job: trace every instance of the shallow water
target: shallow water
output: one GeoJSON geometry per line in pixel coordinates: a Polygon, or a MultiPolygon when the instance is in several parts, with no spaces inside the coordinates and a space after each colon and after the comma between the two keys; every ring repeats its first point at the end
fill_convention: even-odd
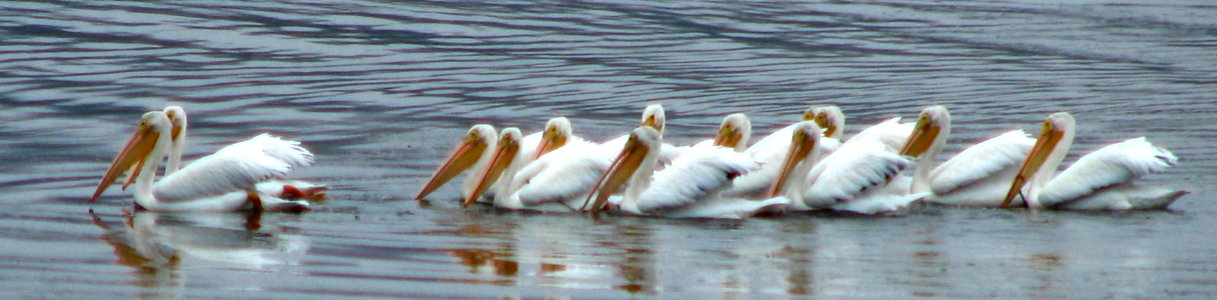
{"type": "Polygon", "coordinates": [[[1217,210],[1213,207],[1217,136],[1217,7],[1205,1],[1067,1],[1012,2],[887,1],[870,3],[602,2],[440,2],[385,3],[380,1],[239,3],[0,1],[0,203],[9,208],[0,213],[0,294],[28,297],[211,297],[220,298],[324,296],[391,297],[617,297],[639,295],[689,298],[794,296],[1098,298],[1217,297],[1217,210]],[[468,125],[481,122],[536,131],[549,116],[571,116],[580,135],[602,140],[629,130],[643,105],[662,101],[668,109],[668,140],[681,144],[710,136],[724,114],[747,111],[760,135],[793,121],[811,103],[840,103],[849,118],[849,132],[892,116],[914,116],[924,105],[945,104],[953,111],[952,143],[940,157],[1014,127],[1034,131],[1047,113],[1072,111],[1080,124],[1072,158],[1107,143],[1143,135],[1181,157],[1181,164],[1146,181],[1192,190],[1167,212],[1089,213],[922,208],[898,217],[868,218],[816,215],[729,221],[700,221],[497,212],[487,207],[459,209],[455,185],[443,187],[426,203],[411,199],[468,125]],[[93,206],[86,199],[142,112],[182,104],[190,113],[189,159],[263,131],[301,140],[319,157],[316,165],[296,172],[297,177],[330,184],[330,199],[302,215],[166,215],[131,212],[130,194],[113,189],[93,206]]]}

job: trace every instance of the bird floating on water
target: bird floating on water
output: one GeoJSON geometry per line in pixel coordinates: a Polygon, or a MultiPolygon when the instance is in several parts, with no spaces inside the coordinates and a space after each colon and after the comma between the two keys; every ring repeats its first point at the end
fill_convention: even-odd
{"type": "MultiPolygon", "coordinates": [[[[181,128],[176,129],[166,112],[154,111],[143,114],[131,139],[117,155],[90,199],[92,203],[125,172],[129,177],[123,184],[124,189],[134,183],[135,187],[134,195],[136,207],[153,211],[186,212],[217,212],[247,210],[284,211],[305,211],[310,209],[310,202],[287,200],[257,192],[257,184],[270,180],[285,178],[293,169],[310,165],[313,161],[313,155],[298,142],[286,140],[266,134],[261,134],[250,139],[227,146],[155,181],[156,173],[162,162],[174,148],[173,141],[174,136],[183,134],[181,128]]],[[[170,163],[175,165],[181,160],[179,156],[170,163]]]]}

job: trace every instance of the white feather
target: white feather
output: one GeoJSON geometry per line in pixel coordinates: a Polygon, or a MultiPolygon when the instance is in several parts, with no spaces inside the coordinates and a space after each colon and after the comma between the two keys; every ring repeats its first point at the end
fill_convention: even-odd
{"type": "Polygon", "coordinates": [[[606,152],[605,147],[585,141],[572,139],[566,145],[543,156],[525,167],[517,174],[512,183],[512,197],[525,206],[537,206],[554,203],[572,203],[585,200],[587,195],[593,188],[599,178],[609,168],[614,154],[606,152]]]}
{"type": "Polygon", "coordinates": [[[883,145],[885,150],[891,152],[898,152],[904,145],[916,124],[912,123],[899,123],[901,117],[895,117],[865,129],[849,139],[849,141],[858,140],[868,142],[877,142],[883,145]]]}
{"type": "Polygon", "coordinates": [[[806,177],[811,186],[803,193],[803,203],[809,208],[823,208],[855,200],[873,190],[888,190],[884,188],[902,171],[912,164],[910,160],[885,149],[882,143],[855,141],[851,140],[815,166],[806,177]]]}
{"type": "Polygon", "coordinates": [[[730,186],[731,180],[740,175],[759,169],[761,165],[745,155],[726,148],[710,146],[691,149],[673,161],[672,165],[656,173],[650,187],[644,190],[637,203],[638,211],[644,214],[656,214],[662,211],[686,206],[705,199],[716,198],[721,191],[730,186]]]}
{"type": "Polygon", "coordinates": [[[233,144],[221,149],[214,154],[199,159],[157,182],[153,185],[153,194],[156,199],[165,202],[175,202],[196,200],[201,197],[216,196],[236,191],[244,191],[254,189],[257,183],[272,179],[286,177],[294,167],[306,166],[312,164],[312,155],[295,141],[286,141],[264,133],[251,139],[233,144]]]}
{"type": "MultiPolygon", "coordinates": [[[[933,193],[937,195],[945,195],[956,191],[964,187],[992,177],[1005,171],[1012,169],[1016,172],[1022,162],[1034,146],[1035,140],[1022,130],[1013,130],[975,145],[966,149],[933,170],[929,177],[933,193]]],[[[1013,179],[1013,172],[1008,180],[1003,181],[1009,184],[1013,179]]],[[[998,192],[1005,194],[1004,189],[998,192]]]]}
{"type": "Polygon", "coordinates": [[[1143,137],[1140,137],[1109,145],[1084,156],[1067,169],[1048,182],[1039,193],[1039,202],[1046,206],[1055,206],[1084,198],[1106,188],[1129,184],[1134,180],[1147,174],[1161,172],[1177,163],[1177,157],[1165,149],[1155,147],[1143,137]]]}

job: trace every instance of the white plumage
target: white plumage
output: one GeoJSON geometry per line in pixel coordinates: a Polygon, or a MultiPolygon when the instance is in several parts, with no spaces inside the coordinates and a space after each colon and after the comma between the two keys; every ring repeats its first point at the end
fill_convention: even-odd
{"type": "Polygon", "coordinates": [[[911,161],[885,149],[883,144],[851,142],[846,143],[839,149],[826,157],[811,170],[806,180],[812,184],[803,194],[803,204],[812,209],[821,208],[850,211],[865,214],[873,214],[891,212],[903,208],[920,197],[913,197],[900,193],[893,193],[886,186],[905,169],[912,165],[911,161]]]}
{"type": "Polygon", "coordinates": [[[203,196],[214,196],[236,191],[242,191],[268,180],[285,178],[295,168],[309,166],[313,161],[313,155],[296,141],[288,141],[263,133],[251,139],[229,145],[211,155],[198,159],[184,168],[165,177],[153,185],[153,196],[163,202],[175,202],[188,201],[203,196]]]}
{"type": "Polygon", "coordinates": [[[612,153],[607,152],[605,147],[573,137],[563,146],[545,155],[525,166],[512,176],[511,185],[502,187],[497,195],[502,195],[502,199],[496,198],[495,205],[503,208],[552,211],[550,210],[577,210],[593,187],[600,175],[607,169],[612,159],[612,153]]]}
{"type": "MultiPolygon", "coordinates": [[[[1013,178],[1013,171],[1017,171],[1018,164],[1025,159],[1034,144],[1034,140],[1022,129],[1010,131],[984,141],[966,149],[934,169],[930,174],[931,190],[937,195],[945,195],[959,190],[977,182],[995,177],[1006,178],[1013,178]],[[994,175],[1010,173],[1010,176],[996,176],[994,175]]],[[[1003,182],[1008,183],[1009,179],[1003,182]]]]}
{"type": "Polygon", "coordinates": [[[701,200],[718,197],[720,191],[731,184],[731,180],[741,175],[760,168],[759,164],[746,156],[737,154],[730,149],[713,146],[704,146],[689,149],[687,153],[676,159],[669,167],[655,173],[649,188],[645,188],[638,198],[645,201],[636,201],[638,213],[649,215],[689,206],[701,200]]]}
{"type": "Polygon", "coordinates": [[[895,153],[899,151],[904,145],[913,129],[914,123],[900,123],[901,117],[895,117],[881,122],[866,129],[851,137],[846,143],[856,140],[871,142],[876,142],[884,146],[883,150],[895,153]]]}
{"type": "MultiPolygon", "coordinates": [[[[1177,157],[1165,149],[1153,146],[1144,136],[1109,145],[1084,156],[1047,183],[1039,193],[1039,204],[1050,207],[1073,208],[1102,208],[1115,209],[1150,208],[1163,205],[1162,201],[1151,201],[1145,205],[1141,204],[1143,196],[1130,195],[1121,200],[1118,194],[1128,194],[1137,189],[1131,185],[1135,180],[1147,174],[1162,172],[1177,163],[1177,157]],[[1111,195],[1100,195],[1102,191],[1118,186],[1121,191],[1111,191],[1111,195]]],[[[1150,193],[1149,198],[1161,198],[1159,193],[1150,193]]],[[[1169,195],[1175,191],[1162,191],[1169,195]]]]}

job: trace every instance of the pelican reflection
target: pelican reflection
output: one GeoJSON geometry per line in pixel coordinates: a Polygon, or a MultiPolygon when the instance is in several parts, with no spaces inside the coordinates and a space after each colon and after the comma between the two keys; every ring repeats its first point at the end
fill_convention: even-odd
{"type": "Polygon", "coordinates": [[[120,223],[107,222],[94,213],[92,221],[106,232],[99,238],[114,248],[117,263],[133,268],[135,277],[134,285],[152,288],[173,288],[169,290],[160,290],[144,296],[166,296],[161,293],[180,294],[185,284],[186,270],[251,270],[262,271],[276,266],[297,265],[310,248],[310,240],[302,236],[276,233],[261,230],[261,215],[256,213],[200,214],[176,214],[145,211],[125,213],[120,223]]]}

